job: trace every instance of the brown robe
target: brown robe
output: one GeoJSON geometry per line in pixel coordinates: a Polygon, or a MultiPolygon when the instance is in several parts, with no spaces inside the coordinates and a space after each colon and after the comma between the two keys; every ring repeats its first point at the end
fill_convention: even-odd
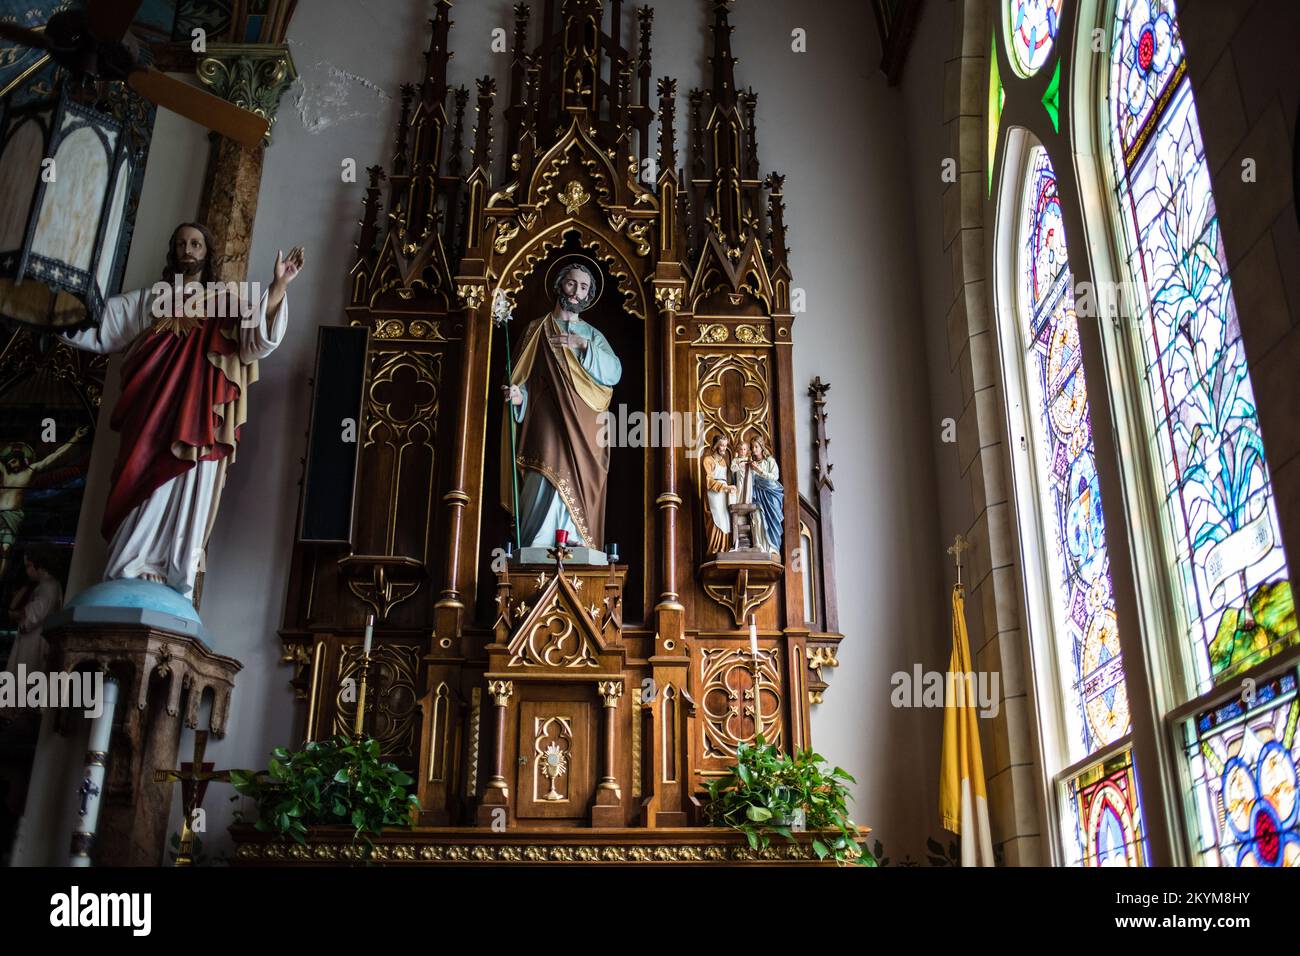
{"type": "MultiPolygon", "coordinates": [[[[527,410],[516,434],[516,462],[521,470],[536,470],[554,487],[571,514],[584,546],[597,549],[604,546],[604,508],[611,450],[598,441],[602,412],[607,411],[613,389],[597,382],[582,368],[580,358],[569,348],[551,345],[547,337],[565,333],[552,313],[532,322],[524,334],[511,382],[528,388],[527,410]]],[[[511,405],[507,402],[503,416],[500,499],[507,512],[513,512],[512,474],[509,466],[511,405]]]]}

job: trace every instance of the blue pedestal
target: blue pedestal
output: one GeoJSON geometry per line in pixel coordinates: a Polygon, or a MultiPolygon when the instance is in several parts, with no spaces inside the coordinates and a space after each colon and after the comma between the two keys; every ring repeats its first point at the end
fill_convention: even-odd
{"type": "Polygon", "coordinates": [[[191,602],[172,588],[160,583],[141,579],[118,579],[98,583],[74,596],[59,613],[50,617],[45,624],[46,629],[65,624],[140,624],[199,638],[211,647],[207,632],[191,602]]]}

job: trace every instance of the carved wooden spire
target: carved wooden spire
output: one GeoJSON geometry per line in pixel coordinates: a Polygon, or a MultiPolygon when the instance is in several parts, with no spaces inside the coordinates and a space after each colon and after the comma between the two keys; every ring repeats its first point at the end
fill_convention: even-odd
{"type": "Polygon", "coordinates": [[[472,154],[472,166],[483,169],[486,174],[490,169],[492,139],[492,115],[493,103],[496,92],[496,80],[488,74],[476,81],[477,91],[477,100],[476,111],[477,117],[472,154]]]}
{"type": "Polygon", "coordinates": [[[675,172],[677,167],[677,152],[675,130],[675,103],[677,92],[677,80],[663,76],[658,82],[657,91],[659,99],[659,138],[658,161],[660,172],[667,171],[675,172]]]}
{"type": "Polygon", "coordinates": [[[719,109],[734,105],[736,98],[734,67],[738,60],[731,55],[730,37],[734,28],[729,25],[729,5],[732,0],[717,0],[714,5],[714,22],[711,28],[713,34],[714,48],[710,60],[713,82],[713,105],[719,109]]]}
{"type": "MultiPolygon", "coordinates": [[[[783,187],[786,177],[773,171],[764,182],[769,190],[768,209],[770,222],[769,249],[773,266],[773,280],[782,275],[788,280],[790,276],[786,238],[787,229],[783,217],[785,205],[783,199],[783,187]]],[[[788,308],[788,302],[778,304],[781,309],[788,308]]]]}
{"type": "Polygon", "coordinates": [[[436,15],[429,22],[432,29],[429,47],[425,55],[426,68],[422,91],[422,97],[426,110],[432,110],[436,105],[444,104],[447,92],[447,65],[452,55],[448,47],[448,35],[453,22],[448,18],[452,5],[451,0],[436,0],[436,15]]]}
{"type": "Polygon", "coordinates": [[[392,162],[392,171],[395,176],[405,175],[408,170],[408,137],[410,126],[411,107],[416,88],[413,84],[401,84],[400,89],[400,113],[392,162]]]}
{"type": "Polygon", "coordinates": [[[809,393],[812,399],[814,434],[814,490],[822,537],[821,548],[822,574],[826,619],[823,626],[827,632],[838,633],[837,597],[834,574],[826,571],[834,568],[834,525],[831,512],[831,500],[834,488],[830,475],[833,468],[828,456],[829,439],[826,428],[826,397],[831,385],[817,376],[810,382],[809,393]]]}
{"type": "MultiPolygon", "coordinates": [[[[639,28],[639,50],[637,58],[637,73],[639,85],[639,104],[644,107],[648,107],[650,100],[650,81],[652,69],[651,44],[654,9],[648,6],[642,6],[637,9],[637,16],[639,28]]],[[[646,134],[646,129],[642,126],[639,147],[639,157],[643,165],[649,154],[649,138],[646,134]]]]}
{"type": "Polygon", "coordinates": [[[506,158],[512,157],[519,152],[519,142],[522,131],[529,60],[527,49],[527,35],[531,10],[527,4],[521,2],[514,5],[514,35],[511,56],[509,103],[504,113],[507,123],[506,158]]]}

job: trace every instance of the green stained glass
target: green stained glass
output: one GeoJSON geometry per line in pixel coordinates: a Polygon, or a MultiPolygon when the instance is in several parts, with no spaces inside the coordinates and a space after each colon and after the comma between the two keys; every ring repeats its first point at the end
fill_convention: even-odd
{"type": "Polygon", "coordinates": [[[1059,102],[1060,80],[1060,63],[1058,59],[1052,78],[1041,100],[1051,120],[1054,130],[1059,134],[1059,102]]]}
{"type": "Polygon", "coordinates": [[[989,194],[991,195],[993,173],[1001,115],[1005,99],[1005,92],[1000,77],[996,47],[996,39],[990,53],[990,66],[989,83],[987,173],[989,194]]]}

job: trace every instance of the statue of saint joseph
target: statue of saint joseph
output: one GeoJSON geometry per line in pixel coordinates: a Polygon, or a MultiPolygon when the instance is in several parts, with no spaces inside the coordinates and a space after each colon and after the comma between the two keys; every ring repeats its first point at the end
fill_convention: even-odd
{"type": "Polygon", "coordinates": [[[287,287],[304,265],[303,249],[294,247],[287,257],[277,253],[273,280],[257,302],[243,302],[236,283],[215,283],[211,233],[198,223],[183,223],[173,233],[162,282],[203,283],[207,296],[160,297],[158,288],[136,290],[107,299],[98,327],[59,336],[72,347],[99,353],[125,353],[121,369],[122,391],[111,417],[111,427],[122,434],[101,532],[111,541],[104,579],[142,578],[163,583],[189,597],[215,517],[228,463],[234,460],[241,429],[247,415],[248,387],[258,379],[258,362],[279,346],[288,325],[287,287]]]}
{"type": "MultiPolygon", "coordinates": [[[[503,387],[508,411],[520,427],[515,461],[524,476],[519,491],[520,542],[523,547],[553,546],[557,529],[568,532],[569,542],[597,550],[604,549],[605,498],[611,450],[600,438],[601,415],[609,408],[613,387],[621,380],[622,364],[603,335],[578,316],[599,298],[598,271],[582,263],[585,256],[561,261],[550,287],[556,302],[551,312],[533,321],[524,333],[509,388],[503,387]]],[[[513,483],[508,420],[503,429],[501,500],[507,511],[512,511],[513,483]]]]}

